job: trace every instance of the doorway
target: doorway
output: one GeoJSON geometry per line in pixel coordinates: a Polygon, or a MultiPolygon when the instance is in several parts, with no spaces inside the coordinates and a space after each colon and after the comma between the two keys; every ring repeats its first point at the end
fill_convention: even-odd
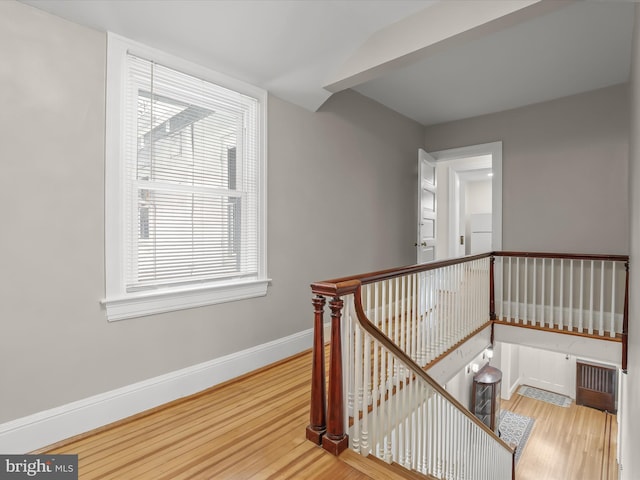
{"type": "Polygon", "coordinates": [[[498,250],[502,249],[502,141],[440,151],[431,153],[436,162],[436,174],[439,187],[437,192],[436,255],[437,260],[498,250]]]}

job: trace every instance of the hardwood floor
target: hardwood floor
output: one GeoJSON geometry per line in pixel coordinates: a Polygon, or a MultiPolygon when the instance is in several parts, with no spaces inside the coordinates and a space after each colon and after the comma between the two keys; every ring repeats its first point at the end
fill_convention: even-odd
{"type": "Polygon", "coordinates": [[[514,394],[510,400],[502,402],[502,408],[523,415],[536,418],[534,427],[516,469],[516,479],[524,480],[616,480],[618,476],[616,456],[617,442],[617,421],[615,416],[598,410],[573,404],[567,408],[556,406],[545,402],[514,394]]]}
{"type": "MultiPolygon", "coordinates": [[[[144,480],[215,479],[219,480],[332,479],[358,480],[403,478],[398,471],[388,470],[382,462],[372,464],[358,455],[347,452],[338,459],[305,439],[305,428],[308,423],[310,387],[311,353],[307,352],[193,396],[182,399],[43,450],[48,453],[79,454],[79,478],[83,480],[99,479],[144,480]]],[[[565,409],[515,395],[512,400],[502,405],[514,412],[536,417],[536,425],[517,468],[517,480],[542,479],[570,480],[615,479],[615,421],[607,423],[607,415],[581,406],[565,409]],[[606,438],[613,439],[613,444],[607,444],[606,438]],[[612,457],[613,463],[603,460],[612,457]],[[609,468],[608,476],[602,475],[609,468]]]]}
{"type": "Polygon", "coordinates": [[[79,479],[158,480],[199,479],[334,479],[364,480],[370,477],[306,440],[305,431],[309,416],[311,353],[307,352],[235,380],[107,427],[64,444],[45,450],[49,453],[66,453],[79,454],[79,479]]]}

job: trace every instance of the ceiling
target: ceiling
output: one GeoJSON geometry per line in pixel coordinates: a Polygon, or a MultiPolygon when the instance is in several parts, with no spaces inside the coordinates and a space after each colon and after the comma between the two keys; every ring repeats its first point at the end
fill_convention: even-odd
{"type": "Polygon", "coordinates": [[[103,31],[111,31],[262,87],[279,97],[314,111],[335,91],[349,87],[425,125],[430,125],[509,109],[627,82],[630,70],[634,2],[624,1],[539,1],[328,0],[20,0],[25,3],[78,23],[103,31]]]}

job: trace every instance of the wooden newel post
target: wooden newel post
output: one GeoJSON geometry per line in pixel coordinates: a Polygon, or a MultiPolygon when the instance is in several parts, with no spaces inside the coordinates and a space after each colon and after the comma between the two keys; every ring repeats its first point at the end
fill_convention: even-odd
{"type": "Polygon", "coordinates": [[[310,423],[306,429],[306,438],[312,441],[318,445],[322,445],[322,437],[326,431],[326,409],[325,366],[324,327],[324,308],[326,301],[324,296],[318,295],[311,300],[314,307],[314,328],[311,391],[310,414],[310,423]]]}
{"type": "Polygon", "coordinates": [[[622,340],[622,369],[625,374],[627,371],[628,349],[628,338],[629,296],[629,264],[628,260],[625,264],[626,273],[625,284],[624,308],[623,313],[622,340]]]}
{"type": "Polygon", "coordinates": [[[495,305],[495,276],[494,274],[495,256],[491,254],[490,261],[490,268],[489,272],[490,276],[489,280],[490,284],[489,297],[490,295],[490,320],[496,320],[495,305]]]}
{"type": "Polygon", "coordinates": [[[344,301],[340,297],[335,297],[330,301],[331,317],[331,334],[329,380],[327,413],[328,419],[326,434],[322,438],[322,445],[324,449],[337,456],[348,447],[348,436],[345,431],[343,392],[341,320],[341,313],[344,301]]]}

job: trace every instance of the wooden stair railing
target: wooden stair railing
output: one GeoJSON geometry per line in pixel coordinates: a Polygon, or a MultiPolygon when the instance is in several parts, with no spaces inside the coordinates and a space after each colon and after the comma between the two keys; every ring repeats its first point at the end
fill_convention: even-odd
{"type": "MultiPolygon", "coordinates": [[[[306,437],[338,456],[349,445],[347,413],[353,405],[345,405],[345,396],[352,402],[353,392],[345,393],[345,362],[343,345],[352,346],[354,339],[345,337],[344,314],[345,303],[353,306],[359,327],[383,348],[388,350],[410,369],[415,377],[431,384],[423,370],[426,364],[447,354],[450,348],[475,332],[487,321],[531,328],[542,328],[560,333],[584,334],[570,330],[570,322],[563,324],[563,298],[560,292],[559,307],[551,292],[551,306],[542,306],[543,311],[550,308],[552,320],[533,326],[527,315],[528,308],[538,309],[535,286],[527,285],[527,268],[550,266],[546,274],[551,280],[550,292],[563,289],[568,277],[563,277],[565,262],[573,268],[575,262],[602,262],[600,273],[604,279],[606,262],[624,263],[624,305],[620,314],[613,300],[620,296],[616,291],[616,276],[623,270],[613,267],[611,302],[610,324],[618,330],[614,332],[602,332],[603,318],[601,313],[599,332],[593,332],[596,338],[620,341],[623,349],[622,368],[626,370],[628,319],[628,257],[617,255],[578,255],[519,252],[493,252],[484,254],[381,271],[312,284],[314,312],[314,333],[311,408],[306,437]],[[328,370],[328,392],[325,386],[325,367],[324,310],[328,299],[331,314],[330,357],[328,370]],[[524,320],[505,313],[505,309],[518,304],[520,294],[524,295],[526,304],[528,292],[533,287],[534,306],[524,307],[524,320]],[[409,337],[427,327],[429,339],[409,337]],[[560,308],[559,324],[554,323],[553,311],[560,308]],[[514,258],[516,275],[505,278],[507,272],[511,275],[511,263],[514,258]],[[555,269],[560,271],[560,280],[553,286],[555,269]],[[517,269],[524,264],[524,274],[517,269]],[[556,259],[561,267],[553,264],[556,259]],[[519,284],[522,277],[525,286],[519,284]]],[[[347,360],[353,362],[353,352],[347,352],[347,360]]],[[[379,373],[367,371],[365,375],[375,376],[379,373]]],[[[568,282],[573,282],[574,273],[570,273],[568,282]]],[[[601,281],[599,290],[604,291],[605,284],[601,281]]],[[[600,306],[607,295],[601,295],[600,306]]],[[[347,312],[347,325],[351,317],[347,312]]]]}
{"type": "MultiPolygon", "coordinates": [[[[422,368],[436,357],[442,357],[450,347],[459,343],[481,327],[486,327],[489,307],[489,253],[466,258],[396,269],[365,275],[317,283],[312,286],[314,311],[314,362],[312,376],[312,400],[307,437],[337,455],[347,448],[350,441],[346,431],[347,425],[344,382],[344,364],[371,351],[371,345],[347,352],[352,358],[343,358],[343,344],[353,345],[354,338],[345,339],[344,316],[345,298],[356,314],[347,316],[347,323],[352,324],[354,319],[371,327],[381,347],[395,354],[394,366],[388,361],[388,368],[404,371],[415,370],[410,378],[392,373],[387,377],[396,383],[392,391],[417,388],[413,384],[424,382],[433,391],[472,418],[471,423],[482,424],[429,377],[422,368]],[[329,361],[328,392],[325,393],[324,338],[323,311],[327,302],[331,311],[331,331],[329,361]],[[367,319],[362,300],[363,288],[366,296],[367,311],[376,319],[376,327],[367,319]],[[388,328],[389,338],[377,327],[388,328]],[[424,292],[417,290],[422,285],[431,289],[424,292]],[[429,336],[423,331],[427,324],[429,336]],[[385,310],[385,315],[380,314],[380,310],[385,310]]],[[[371,394],[370,386],[353,388],[352,379],[348,377],[350,401],[359,394],[361,399],[371,394]]],[[[376,369],[359,372],[368,378],[385,373],[376,369]]],[[[356,407],[352,415],[361,416],[369,413],[356,407]]],[[[370,335],[371,330],[362,329],[370,335]]],[[[366,437],[361,442],[366,445],[366,437]]]]}
{"type": "Polygon", "coordinates": [[[501,251],[491,254],[498,262],[492,261],[492,298],[491,319],[498,323],[618,342],[622,344],[621,366],[624,372],[627,368],[629,264],[628,255],[607,255],[501,251]]]}
{"type": "MultiPolygon", "coordinates": [[[[379,271],[315,283],[311,285],[314,296],[312,301],[314,308],[314,325],[312,383],[310,414],[310,423],[306,430],[306,435],[309,440],[321,445],[327,450],[337,455],[348,447],[348,438],[345,430],[343,394],[342,322],[343,297],[355,294],[361,286],[383,282],[421,273],[434,271],[489,258],[491,253],[379,271]],[[331,314],[331,324],[329,374],[329,387],[327,392],[325,388],[326,374],[324,360],[325,341],[324,336],[324,308],[328,297],[331,314]]],[[[459,337],[452,345],[473,331],[478,325],[459,337]]]]}
{"type": "MultiPolygon", "coordinates": [[[[443,437],[447,434],[449,438],[458,437],[452,442],[461,450],[457,452],[449,452],[443,456],[451,464],[439,466],[438,473],[445,478],[472,478],[498,480],[502,478],[508,478],[515,479],[515,448],[505,443],[495,432],[490,429],[427,374],[425,370],[419,365],[368,319],[362,304],[361,288],[357,288],[354,294],[353,302],[356,313],[356,317],[360,327],[405,367],[409,370],[409,376],[405,373],[401,386],[410,389],[413,384],[422,383],[428,385],[428,390],[440,397],[442,403],[450,405],[460,417],[464,418],[469,423],[464,427],[459,420],[451,420],[451,412],[444,407],[442,416],[452,421],[442,421],[440,432],[443,437]],[[468,448],[476,442],[479,446],[484,444],[486,459],[472,463],[468,448]],[[469,426],[474,426],[479,434],[473,441],[469,432],[469,426]],[[502,456],[496,453],[496,449],[502,451],[502,456]],[[472,469],[463,475],[465,469],[472,469]]],[[[427,398],[418,399],[418,403],[426,403],[427,398]]],[[[435,442],[444,441],[444,438],[435,438],[435,442]]]]}

